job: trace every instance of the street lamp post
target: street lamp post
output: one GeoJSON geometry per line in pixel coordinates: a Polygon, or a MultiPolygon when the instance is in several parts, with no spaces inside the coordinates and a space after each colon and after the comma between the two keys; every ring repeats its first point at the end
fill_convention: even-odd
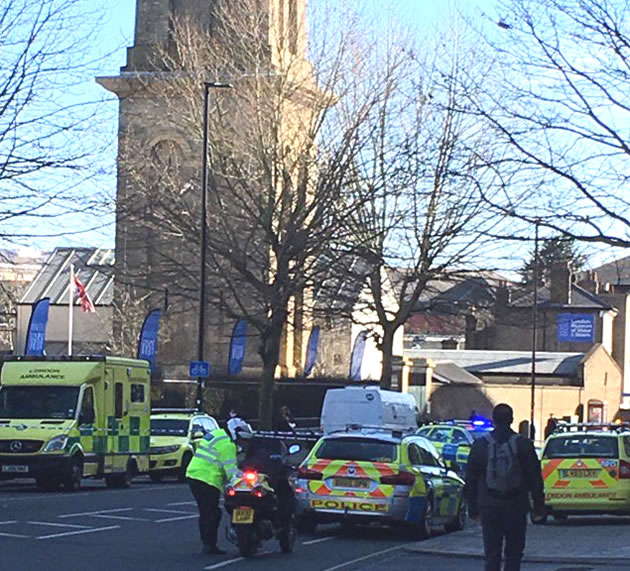
{"type": "MultiPolygon", "coordinates": [[[[201,189],[201,218],[200,273],[199,311],[198,330],[198,361],[204,361],[205,318],[206,298],[205,294],[206,280],[207,222],[207,209],[208,133],[209,95],[211,89],[232,88],[231,84],[226,83],[208,82],[204,82],[203,134],[202,174],[201,189]]],[[[197,382],[197,395],[196,402],[198,410],[203,410],[203,395],[204,381],[203,377],[198,377],[197,382]]]]}
{"type": "Polygon", "coordinates": [[[535,425],[534,421],[535,415],[535,401],[536,379],[536,356],[537,334],[537,314],[538,292],[539,266],[538,254],[539,224],[536,220],[535,229],[534,271],[533,278],[534,282],[532,316],[532,342],[531,385],[530,431],[530,437],[532,441],[535,439],[535,425]]]}

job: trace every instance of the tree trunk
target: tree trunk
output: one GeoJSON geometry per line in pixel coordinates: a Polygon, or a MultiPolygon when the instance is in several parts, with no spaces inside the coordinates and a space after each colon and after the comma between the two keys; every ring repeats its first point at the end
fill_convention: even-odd
{"type": "Polygon", "coordinates": [[[259,424],[258,429],[272,430],[273,399],[275,376],[275,371],[278,363],[280,347],[280,342],[282,331],[282,327],[272,327],[263,341],[263,349],[262,354],[263,366],[260,385],[258,413],[259,424]]]}
{"type": "Polygon", "coordinates": [[[382,357],[382,370],[380,382],[380,387],[387,390],[391,389],[392,368],[393,356],[392,357],[393,347],[394,329],[387,327],[385,327],[381,345],[382,357]]]}

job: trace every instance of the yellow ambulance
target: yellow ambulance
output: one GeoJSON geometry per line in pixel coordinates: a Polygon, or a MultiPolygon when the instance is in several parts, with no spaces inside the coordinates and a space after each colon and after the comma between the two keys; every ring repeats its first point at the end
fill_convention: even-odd
{"type": "Polygon", "coordinates": [[[545,501],[548,510],[555,519],[566,519],[567,515],[605,514],[630,515],[630,432],[626,426],[592,426],[583,425],[563,425],[560,431],[553,433],[547,440],[542,451],[541,468],[544,481],[545,501]]]}
{"type": "Polygon", "coordinates": [[[150,421],[150,370],[148,361],[106,356],[68,357],[28,357],[6,357],[0,375],[0,479],[33,478],[41,489],[54,490],[61,486],[70,491],[79,489],[83,477],[104,477],[107,487],[128,487],[135,473],[149,471],[150,421]]]}

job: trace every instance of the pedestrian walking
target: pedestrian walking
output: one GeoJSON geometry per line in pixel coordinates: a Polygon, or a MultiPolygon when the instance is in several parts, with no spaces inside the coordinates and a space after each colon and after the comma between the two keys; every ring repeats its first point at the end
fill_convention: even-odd
{"type": "Polygon", "coordinates": [[[513,421],[513,410],[508,404],[498,404],[493,411],[494,431],[475,441],[468,458],[465,493],[470,517],[475,521],[481,521],[485,556],[485,571],[500,571],[503,548],[505,557],[504,571],[519,571],[526,540],[526,529],[530,494],[533,502],[533,520],[542,520],[545,514],[543,484],[539,461],[531,441],[513,431],[510,427],[513,421]]]}
{"type": "Polygon", "coordinates": [[[558,422],[556,418],[554,417],[553,413],[551,413],[546,425],[544,432],[545,439],[549,437],[556,429],[558,426],[558,422]]]}
{"type": "Polygon", "coordinates": [[[297,426],[297,424],[288,406],[284,405],[279,409],[278,419],[276,423],[276,430],[282,432],[294,432],[297,426]]]}
{"type": "Polygon", "coordinates": [[[237,471],[236,446],[225,430],[218,428],[204,435],[193,458],[189,464],[186,473],[188,484],[197,504],[199,512],[199,530],[204,552],[215,554],[224,554],[225,552],[217,546],[218,529],[222,514],[219,504],[221,494],[226,484],[237,471]]]}

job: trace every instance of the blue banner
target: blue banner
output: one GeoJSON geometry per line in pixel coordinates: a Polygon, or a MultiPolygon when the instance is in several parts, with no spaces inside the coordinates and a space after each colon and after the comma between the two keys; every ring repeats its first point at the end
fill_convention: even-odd
{"type": "Polygon", "coordinates": [[[33,304],[26,337],[25,350],[25,355],[34,355],[41,356],[45,355],[45,337],[49,310],[50,298],[42,298],[33,304]]]}
{"type": "Polygon", "coordinates": [[[245,320],[238,320],[234,326],[231,338],[229,354],[229,375],[235,375],[241,372],[245,355],[247,336],[246,338],[247,324],[245,320]]]}
{"type": "Polygon", "coordinates": [[[358,336],[356,337],[352,351],[350,369],[350,380],[357,381],[361,381],[361,369],[367,336],[368,332],[364,330],[360,332],[358,336]]]}
{"type": "Polygon", "coordinates": [[[157,341],[161,315],[161,309],[153,309],[146,317],[143,324],[139,338],[138,349],[138,359],[144,359],[149,361],[152,373],[155,368],[155,361],[157,346],[157,341]]]}
{"type": "Polygon", "coordinates": [[[561,313],[557,317],[557,338],[558,342],[594,342],[595,322],[594,314],[583,314],[561,313]]]}
{"type": "Polygon", "coordinates": [[[309,337],[307,348],[306,361],[304,371],[304,375],[307,376],[311,373],[314,367],[316,360],[317,356],[319,339],[320,335],[320,326],[315,326],[311,331],[309,337]]]}

